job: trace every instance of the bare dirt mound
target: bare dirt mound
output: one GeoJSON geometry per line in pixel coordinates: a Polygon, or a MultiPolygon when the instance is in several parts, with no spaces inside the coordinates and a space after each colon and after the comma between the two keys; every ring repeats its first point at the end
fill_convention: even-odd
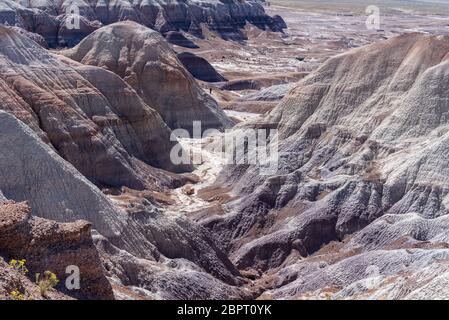
{"type": "Polygon", "coordinates": [[[84,64],[102,67],[117,74],[133,87],[146,103],[157,110],[170,128],[183,128],[192,131],[193,121],[201,121],[203,129],[213,128],[222,129],[229,127],[232,123],[218,106],[215,100],[203,91],[177,58],[174,52],[159,33],[133,22],[120,22],[101,28],[82,41],[78,46],[62,53],[65,55],[84,64]]]}

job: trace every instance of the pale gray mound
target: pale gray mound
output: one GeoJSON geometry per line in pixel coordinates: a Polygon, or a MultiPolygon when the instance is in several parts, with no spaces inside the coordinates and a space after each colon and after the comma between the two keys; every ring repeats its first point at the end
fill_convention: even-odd
{"type": "Polygon", "coordinates": [[[328,264],[322,261],[308,262],[307,259],[290,266],[280,273],[280,281],[294,281],[277,289],[267,291],[264,296],[276,299],[440,299],[447,298],[448,291],[442,287],[447,281],[449,266],[447,262],[449,250],[424,250],[420,249],[410,250],[401,250],[383,250],[371,251],[348,258],[333,264],[328,264]],[[430,290],[428,289],[436,286],[442,291],[430,290]],[[430,294],[426,297],[422,295],[423,290],[430,294]],[[436,277],[440,277],[439,281],[436,277]]]}
{"type": "Polygon", "coordinates": [[[0,188],[7,199],[19,202],[28,201],[34,215],[60,222],[71,222],[81,219],[91,222],[96,230],[121,247],[132,252],[140,253],[147,252],[146,254],[149,258],[155,251],[154,246],[145,241],[141,231],[130,223],[126,213],[113,205],[102,192],[77,171],[74,167],[63,159],[50,147],[41,141],[37,135],[27,126],[8,113],[0,111],[0,145],[2,150],[9,150],[0,154],[0,188]]]}
{"type": "Polygon", "coordinates": [[[342,243],[335,243],[323,248],[311,257],[291,263],[280,272],[277,282],[273,284],[274,289],[270,290],[265,293],[273,298],[287,299],[292,298],[348,299],[444,299],[448,294],[446,289],[442,289],[447,277],[449,270],[448,256],[449,252],[449,247],[447,231],[449,220],[447,215],[432,219],[426,219],[415,213],[409,213],[404,215],[390,214],[384,215],[342,243]],[[428,293],[427,298],[422,292],[428,293]],[[441,280],[434,280],[437,276],[441,280]],[[434,287],[442,290],[437,291],[434,287]]]}
{"type": "MultiPolygon", "coordinates": [[[[101,254],[105,260],[105,264],[114,283],[125,286],[130,289],[135,293],[150,299],[187,300],[236,299],[248,299],[252,297],[244,290],[236,286],[229,285],[206,273],[199,266],[184,258],[170,259],[163,258],[157,263],[146,260],[138,259],[124,251],[112,246],[101,236],[94,237],[101,254]]],[[[120,299],[129,299],[129,293],[124,293],[116,288],[116,297],[120,299]]]]}
{"type": "MultiPolygon", "coordinates": [[[[264,272],[290,263],[299,274],[298,279],[283,291],[282,287],[293,280],[288,277],[276,286],[280,296],[299,297],[308,292],[314,294],[334,285],[334,293],[364,280],[367,276],[356,277],[355,268],[365,268],[371,265],[380,268],[390,268],[389,281],[394,282],[394,277],[409,272],[419,280],[419,270],[431,264],[433,255],[447,255],[448,240],[444,231],[444,225],[435,220],[449,213],[448,147],[449,117],[447,84],[449,80],[449,37],[407,34],[336,56],[301,81],[264,120],[251,125],[260,128],[277,128],[280,134],[278,173],[264,176],[258,166],[232,166],[223,172],[218,182],[232,186],[231,196],[243,195],[243,199],[225,204],[225,215],[199,218],[203,224],[213,230],[239,269],[256,269],[264,272]],[[314,261],[325,262],[329,254],[314,258],[313,254],[332,241],[339,242],[348,237],[354,237],[349,248],[330,248],[330,252],[354,255],[352,260],[341,257],[331,263],[328,275],[335,275],[331,280],[321,272],[313,273],[305,267],[314,261]],[[375,228],[372,222],[382,216],[411,213],[417,217],[389,227],[375,228]],[[410,259],[402,248],[419,249],[423,252],[410,259]],[[306,257],[300,265],[293,264],[299,256],[306,257]],[[378,250],[391,250],[387,255],[378,250]],[[397,262],[405,266],[396,268],[397,262]]],[[[407,295],[386,294],[388,298],[403,297],[407,295]]]]}
{"type": "Polygon", "coordinates": [[[134,89],[147,104],[157,110],[171,129],[182,128],[192,131],[193,121],[201,121],[202,130],[211,128],[224,129],[232,125],[231,121],[218,106],[217,102],[209,95],[203,91],[178,59],[175,53],[159,33],[136,23],[128,21],[113,24],[102,28],[93,33],[85,39],[75,48],[62,52],[66,56],[87,65],[92,65],[102,67],[117,74],[134,89]]]}
{"type": "MultiPolygon", "coordinates": [[[[100,67],[86,66],[65,57],[53,55],[28,38],[8,28],[0,27],[0,110],[7,110],[0,117],[0,154],[0,188],[7,199],[29,202],[33,215],[61,222],[70,222],[80,219],[89,221],[108,243],[140,260],[156,261],[183,258],[192,262],[207,280],[212,277],[225,286],[231,286],[230,291],[239,291],[234,286],[240,283],[238,271],[218,247],[209,232],[185,219],[170,219],[159,213],[153,204],[144,198],[140,207],[125,206],[136,212],[125,212],[103,194],[92,182],[102,186],[126,186],[137,188],[155,188],[164,184],[168,174],[154,168],[150,164],[175,169],[169,160],[169,153],[174,142],[170,142],[170,130],[164,123],[158,113],[143,102],[136,92],[117,75],[100,67]]],[[[216,286],[211,280],[200,285],[212,292],[216,286]]],[[[189,297],[193,299],[197,293],[192,291],[189,297]]]]}

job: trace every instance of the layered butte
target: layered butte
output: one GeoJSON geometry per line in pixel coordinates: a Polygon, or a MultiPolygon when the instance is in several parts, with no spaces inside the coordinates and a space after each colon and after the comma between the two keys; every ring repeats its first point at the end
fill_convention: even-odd
{"type": "Polygon", "coordinates": [[[17,26],[42,36],[49,46],[73,46],[86,36],[103,25],[126,20],[134,21],[165,34],[171,31],[184,31],[201,38],[207,29],[215,32],[224,39],[242,40],[247,39],[242,29],[248,23],[265,30],[281,31],[286,28],[285,22],[279,16],[271,17],[266,14],[262,5],[255,1],[221,0],[177,0],[173,1],[163,0],[145,0],[133,1],[129,0],[107,1],[100,0],[74,1],[55,1],[51,0],[35,1],[23,1],[1,0],[0,5],[0,23],[17,26]]]}

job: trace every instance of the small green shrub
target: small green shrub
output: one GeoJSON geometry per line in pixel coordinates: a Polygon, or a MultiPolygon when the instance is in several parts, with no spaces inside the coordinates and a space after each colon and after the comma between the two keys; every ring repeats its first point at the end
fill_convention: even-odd
{"type": "MultiPolygon", "coordinates": [[[[18,288],[9,293],[10,298],[14,299],[15,300],[28,300],[33,298],[31,296],[24,287],[24,285],[21,278],[19,278],[18,288]]],[[[26,261],[25,259],[19,260],[13,259],[9,262],[8,266],[12,269],[16,271],[18,273],[24,276],[26,276],[29,271],[26,266],[26,261]]]]}
{"type": "Polygon", "coordinates": [[[25,294],[21,293],[19,290],[15,290],[10,293],[10,297],[15,300],[25,300],[25,294]]]}
{"type": "Polygon", "coordinates": [[[48,290],[49,290],[55,287],[59,282],[56,275],[50,271],[45,271],[42,277],[40,273],[36,273],[36,283],[39,287],[41,296],[46,298],[48,290]]]}
{"type": "Polygon", "coordinates": [[[12,259],[9,263],[9,267],[22,274],[22,275],[26,275],[29,272],[27,268],[26,267],[26,261],[25,259],[19,260],[12,259]]]}

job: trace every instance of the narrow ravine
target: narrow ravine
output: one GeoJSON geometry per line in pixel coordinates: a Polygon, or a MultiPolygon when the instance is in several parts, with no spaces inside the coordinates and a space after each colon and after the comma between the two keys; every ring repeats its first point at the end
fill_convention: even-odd
{"type": "MultiPolygon", "coordinates": [[[[198,195],[198,191],[213,184],[226,164],[226,160],[223,153],[211,147],[214,143],[219,143],[225,133],[215,135],[199,139],[187,138],[180,138],[179,141],[183,148],[190,154],[192,159],[201,159],[201,164],[197,165],[195,170],[192,173],[199,177],[199,182],[191,185],[190,184],[173,190],[171,195],[175,203],[166,207],[166,212],[173,214],[178,214],[185,215],[208,207],[210,203],[202,199],[198,195]]],[[[233,111],[225,110],[227,115],[239,120],[241,124],[259,118],[260,114],[245,112],[233,111]]]]}

